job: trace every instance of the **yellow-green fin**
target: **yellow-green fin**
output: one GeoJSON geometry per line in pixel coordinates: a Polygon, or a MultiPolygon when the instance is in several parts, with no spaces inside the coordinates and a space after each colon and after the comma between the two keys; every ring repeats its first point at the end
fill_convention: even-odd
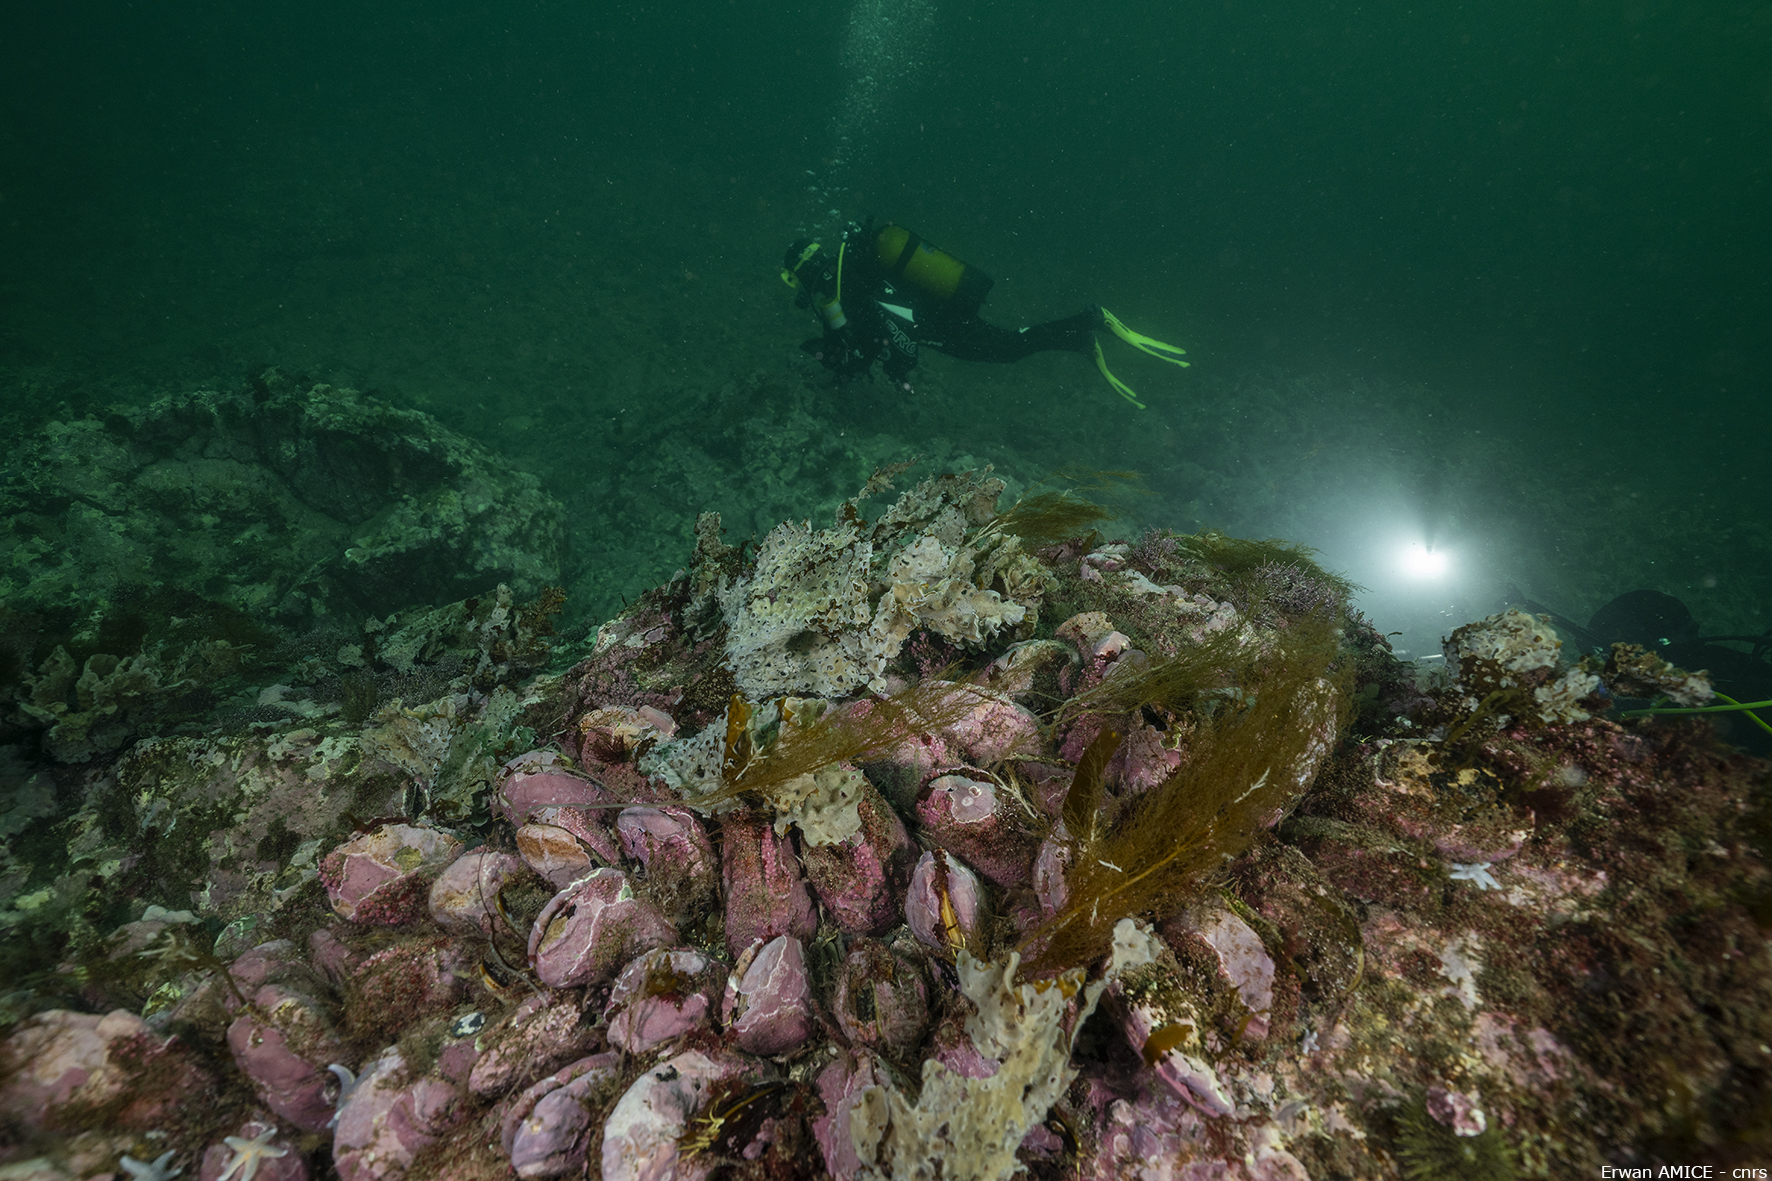
{"type": "Polygon", "coordinates": [[[1107,366],[1098,340],[1094,344],[1094,360],[1099,371],[1114,390],[1135,406],[1141,409],[1147,408],[1132,389],[1110,372],[1107,366]]]}
{"type": "Polygon", "coordinates": [[[1107,326],[1121,339],[1133,347],[1154,357],[1185,367],[1189,367],[1189,362],[1179,359],[1185,355],[1185,350],[1137,332],[1131,329],[1112,313],[1103,308],[1102,313],[1107,326]]]}

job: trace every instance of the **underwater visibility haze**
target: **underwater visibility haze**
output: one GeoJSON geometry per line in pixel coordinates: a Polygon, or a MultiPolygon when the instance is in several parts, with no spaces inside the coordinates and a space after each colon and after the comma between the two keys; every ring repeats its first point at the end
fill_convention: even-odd
{"type": "Polygon", "coordinates": [[[1070,0],[148,4],[77,1],[14,14],[0,54],[0,939],[0,1171],[67,1177],[925,1176],[1561,1178],[1667,1165],[1772,1170],[1772,901],[1766,796],[1771,700],[1772,3],[1080,3],[1070,0]]]}

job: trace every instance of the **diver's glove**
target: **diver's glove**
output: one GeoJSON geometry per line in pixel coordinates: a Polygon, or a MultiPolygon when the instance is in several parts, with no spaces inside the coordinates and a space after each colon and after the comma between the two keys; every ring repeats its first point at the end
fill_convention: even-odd
{"type": "Polygon", "coordinates": [[[871,365],[875,355],[858,346],[852,334],[846,330],[829,331],[824,336],[804,341],[800,347],[842,380],[863,374],[871,365]]]}

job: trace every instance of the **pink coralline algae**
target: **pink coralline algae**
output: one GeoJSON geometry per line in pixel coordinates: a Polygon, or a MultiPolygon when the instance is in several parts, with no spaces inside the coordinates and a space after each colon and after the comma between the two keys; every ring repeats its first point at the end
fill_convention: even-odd
{"type": "Polygon", "coordinates": [[[507,1092],[517,1081],[537,1071],[549,1073],[568,1062],[602,1050],[606,1032],[582,1008],[575,993],[545,991],[524,999],[506,1020],[481,1032],[475,1040],[482,1050],[468,1076],[468,1089],[479,1098],[495,1098],[507,1092]]]}
{"type": "Polygon", "coordinates": [[[854,1100],[865,1089],[879,1085],[884,1076],[884,1069],[876,1070],[875,1059],[865,1052],[854,1054],[840,1051],[818,1076],[816,1084],[824,1111],[812,1124],[825,1169],[835,1181],[853,1181],[861,1172],[862,1164],[851,1136],[851,1123],[854,1100]]]}
{"type": "Polygon", "coordinates": [[[846,934],[882,934],[902,921],[900,900],[917,853],[902,820],[878,790],[865,781],[857,807],[860,824],[858,831],[834,843],[807,847],[802,856],[803,869],[826,915],[846,934]]]}
{"type": "Polygon", "coordinates": [[[763,1055],[784,1054],[801,1046],[814,1029],[812,991],[801,940],[784,934],[740,957],[728,982],[722,1010],[734,1044],[751,1053],[763,1055]]]}
{"type": "Polygon", "coordinates": [[[915,949],[890,948],[876,940],[862,939],[853,943],[839,973],[831,1008],[839,1027],[853,1044],[875,1049],[898,1058],[920,1045],[929,1025],[930,1009],[927,979],[915,949]]]}
{"type": "Polygon", "coordinates": [[[29,1018],[11,1032],[0,1055],[0,1108],[26,1127],[42,1128],[54,1123],[53,1113],[72,1104],[119,1109],[122,1125],[144,1128],[165,1117],[181,1101],[178,1090],[151,1094],[141,1086],[144,1068],[153,1065],[185,1089],[184,1094],[201,1093],[205,1079],[175,1039],[159,1039],[137,1015],[120,1009],[102,1016],[49,1009],[29,1018]]]}
{"type": "Polygon", "coordinates": [[[489,936],[499,921],[494,900],[505,886],[520,877],[524,868],[520,860],[508,854],[476,849],[454,860],[432,884],[428,897],[429,914],[438,925],[457,934],[489,936]]]}
{"type": "Polygon", "coordinates": [[[642,1053],[695,1029],[711,1027],[717,998],[725,988],[726,969],[691,947],[648,951],[627,965],[615,980],[604,1013],[609,1042],[631,1053],[642,1053]]]}
{"type": "Polygon", "coordinates": [[[744,1060],[729,1054],[691,1050],[664,1060],[640,1076],[619,1099],[605,1121],[600,1164],[604,1181],[699,1181],[713,1170],[714,1163],[701,1156],[685,1160],[684,1139],[697,1117],[703,1113],[721,1085],[745,1076],[752,1069],[744,1060]]]}
{"type": "Polygon", "coordinates": [[[717,897],[719,889],[719,859],[702,826],[689,809],[673,806],[662,807],[636,806],[621,810],[615,821],[616,834],[625,855],[643,866],[650,894],[675,920],[688,916],[717,897]]]}
{"type": "Polygon", "coordinates": [[[978,947],[982,941],[982,924],[985,908],[982,888],[976,875],[959,860],[940,851],[924,853],[914,869],[905,902],[905,918],[912,934],[925,946],[949,952],[959,947],[978,947]]]}
{"type": "Polygon", "coordinates": [[[558,889],[563,889],[594,871],[600,865],[570,831],[554,825],[532,823],[524,825],[515,832],[515,840],[523,863],[558,889]]]}
{"type": "Polygon", "coordinates": [[[342,1181],[383,1181],[404,1176],[414,1160],[467,1114],[463,1104],[467,1055],[444,1055],[433,1070],[415,1077],[399,1047],[390,1047],[364,1069],[356,1087],[339,1112],[333,1144],[333,1158],[342,1181]]]}
{"type": "Polygon", "coordinates": [[[594,1129],[589,1100],[595,1092],[620,1078],[620,1054],[610,1052],[586,1057],[530,1086],[515,1098],[504,1120],[502,1145],[517,1176],[526,1180],[564,1176],[582,1170],[594,1129]]]}
{"type": "Polygon", "coordinates": [[[528,952],[530,964],[542,982],[558,989],[610,978],[638,952],[677,943],[677,931],[654,905],[633,891],[628,875],[616,869],[600,869],[559,892],[537,918],[531,933],[528,952]]]}
{"type": "Polygon", "coordinates": [[[333,1080],[324,1067],[347,1056],[344,1044],[331,1022],[330,1016],[322,1002],[283,986],[271,984],[256,990],[251,1010],[234,1020],[227,1029],[227,1042],[237,1065],[253,1082],[262,1101],[274,1115],[303,1131],[318,1132],[329,1126],[335,1110],[327,1092],[333,1080]]]}
{"type": "Polygon", "coordinates": [[[789,835],[776,834],[768,817],[757,813],[739,813],[726,817],[722,830],[722,872],[726,919],[725,941],[728,951],[735,957],[756,944],[787,934],[803,940],[812,937],[817,925],[817,915],[789,835]]]}
{"type": "Polygon", "coordinates": [[[415,920],[423,908],[431,879],[454,859],[461,849],[461,842],[451,834],[425,827],[405,824],[389,824],[356,836],[325,857],[320,864],[320,874],[335,912],[344,919],[383,925],[399,925],[415,920]]]}
{"type": "Polygon", "coordinates": [[[1038,843],[1032,811],[1027,802],[982,772],[959,771],[934,777],[923,789],[916,812],[920,828],[995,884],[1006,888],[1027,885],[1038,843]]]}

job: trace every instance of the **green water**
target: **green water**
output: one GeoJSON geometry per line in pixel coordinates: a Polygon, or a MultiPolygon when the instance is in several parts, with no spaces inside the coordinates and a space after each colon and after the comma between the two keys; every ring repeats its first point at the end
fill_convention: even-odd
{"type": "Polygon", "coordinates": [[[878,463],[922,453],[936,466],[986,461],[1023,483],[1066,463],[1144,471],[1150,492],[1131,520],[1305,541],[1370,589],[1367,609],[1419,652],[1451,625],[1494,609],[1509,585],[1580,620],[1618,592],[1645,585],[1681,596],[1710,630],[1762,631],[1772,574],[1772,524],[1764,472],[1772,353],[1772,4],[1027,3],[347,4],[63,4],[12,17],[0,56],[0,413],[9,432],[165,390],[234,385],[268,365],[426,410],[538,474],[572,514],[571,610],[598,619],[684,562],[696,511],[721,510],[733,540],[787,517],[824,514],[878,463]],[[835,390],[796,347],[815,327],[774,275],[785,242],[832,217],[900,220],[998,279],[984,315],[1013,326],[1103,303],[1138,328],[1187,347],[1196,365],[1183,373],[1109,343],[1109,357],[1151,408],[1131,409],[1078,357],[1051,353],[999,368],[926,355],[911,394],[879,382],[835,390]],[[1400,582],[1392,554],[1427,528],[1455,563],[1443,583],[1400,582]]]}

